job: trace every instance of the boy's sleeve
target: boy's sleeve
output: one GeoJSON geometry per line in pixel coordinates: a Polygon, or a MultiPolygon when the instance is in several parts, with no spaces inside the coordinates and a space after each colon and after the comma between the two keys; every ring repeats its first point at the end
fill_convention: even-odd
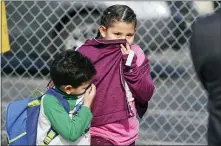
{"type": "Polygon", "coordinates": [[[128,55],[123,55],[122,61],[123,65],[123,67],[124,77],[133,95],[139,102],[139,103],[144,104],[148,102],[151,98],[154,92],[155,88],[150,73],[150,69],[149,60],[144,54],[141,48],[139,46],[138,50],[135,51],[135,54],[133,58],[131,66],[129,67],[125,65],[128,55]],[[141,61],[137,59],[141,59],[142,57],[142,60],[141,61]]]}
{"type": "Polygon", "coordinates": [[[64,106],[60,104],[54,96],[49,95],[45,95],[44,99],[43,97],[43,102],[44,112],[50,122],[52,126],[56,131],[57,133],[66,139],[72,141],[76,141],[87,128],[92,118],[92,114],[88,107],[82,106],[82,107],[77,115],[72,119],[70,118],[68,114],[63,107],[64,106]]]}

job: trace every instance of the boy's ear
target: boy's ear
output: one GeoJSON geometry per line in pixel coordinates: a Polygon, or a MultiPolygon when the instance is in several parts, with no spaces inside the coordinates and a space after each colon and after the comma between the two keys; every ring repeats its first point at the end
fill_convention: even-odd
{"type": "Polygon", "coordinates": [[[103,38],[106,37],[106,27],[102,25],[100,27],[99,25],[99,29],[98,27],[100,33],[103,38]]]}
{"type": "Polygon", "coordinates": [[[64,90],[66,93],[67,94],[71,94],[71,90],[74,88],[70,85],[66,85],[64,88],[64,90]]]}

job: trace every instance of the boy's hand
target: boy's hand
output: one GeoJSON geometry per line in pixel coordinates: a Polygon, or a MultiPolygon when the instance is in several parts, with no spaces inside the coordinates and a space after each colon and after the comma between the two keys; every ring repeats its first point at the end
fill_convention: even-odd
{"type": "Polygon", "coordinates": [[[89,108],[90,108],[94,98],[95,98],[96,92],[96,88],[94,84],[92,84],[90,88],[87,89],[84,95],[84,104],[83,105],[88,107],[89,108]]]}
{"type": "Polygon", "coordinates": [[[129,52],[131,49],[130,50],[130,46],[127,42],[126,44],[126,48],[123,44],[120,44],[121,48],[121,51],[123,55],[129,54],[129,52]]]}

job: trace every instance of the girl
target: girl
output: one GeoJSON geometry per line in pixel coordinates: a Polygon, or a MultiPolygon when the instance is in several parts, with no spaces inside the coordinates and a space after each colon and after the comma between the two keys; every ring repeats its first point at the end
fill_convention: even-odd
{"type": "Polygon", "coordinates": [[[93,62],[97,71],[97,74],[94,80],[97,90],[96,96],[92,106],[93,119],[91,123],[91,127],[90,131],[91,135],[91,145],[135,145],[135,141],[138,137],[139,129],[139,122],[136,117],[136,111],[141,118],[147,109],[148,102],[152,96],[155,88],[152,81],[150,74],[149,60],[145,56],[141,48],[137,45],[133,45],[137,21],[136,19],[136,15],[132,9],[125,5],[112,5],[105,10],[101,18],[98,35],[96,39],[88,40],[82,46],[78,48],[78,51],[90,58],[93,62]]]}
{"type": "MultiPolygon", "coordinates": [[[[78,48],[78,51],[91,59],[95,66],[97,73],[93,81],[96,86],[96,97],[92,104],[91,109],[93,116],[90,129],[91,137],[91,145],[135,145],[135,141],[138,137],[139,129],[139,122],[136,117],[136,111],[141,118],[143,116],[147,109],[148,102],[152,96],[155,88],[151,79],[149,61],[145,56],[141,48],[137,45],[133,45],[137,20],[134,11],[129,7],[125,5],[114,5],[107,8],[103,13],[100,23],[98,35],[96,39],[88,40],[82,46],[78,48]]],[[[52,83],[48,85],[52,88],[52,83]]]]}

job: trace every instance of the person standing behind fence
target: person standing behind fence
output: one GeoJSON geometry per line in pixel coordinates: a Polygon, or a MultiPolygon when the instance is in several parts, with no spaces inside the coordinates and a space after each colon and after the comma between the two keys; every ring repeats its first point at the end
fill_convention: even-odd
{"type": "Polygon", "coordinates": [[[193,34],[190,40],[190,47],[192,60],[197,74],[204,87],[208,92],[208,110],[209,114],[208,123],[208,129],[207,138],[209,146],[221,146],[221,10],[220,10],[211,15],[206,17],[200,18],[192,25],[193,34]]]}
{"type": "Polygon", "coordinates": [[[155,87],[154,87],[150,73],[149,59],[144,54],[141,48],[137,45],[133,45],[136,28],[136,15],[132,9],[125,5],[112,5],[105,10],[102,15],[97,38],[86,41],[83,46],[79,47],[78,51],[90,58],[95,64],[98,73],[94,82],[97,88],[96,98],[93,102],[92,107],[92,112],[94,116],[91,125],[91,145],[135,145],[135,141],[138,137],[139,129],[139,122],[136,118],[136,111],[142,117],[147,108],[147,105],[153,94],[155,87]],[[128,60],[131,60],[132,65],[127,65],[128,60]],[[144,112],[139,112],[142,107],[144,112]],[[122,71],[118,68],[122,67],[122,71]]]}

